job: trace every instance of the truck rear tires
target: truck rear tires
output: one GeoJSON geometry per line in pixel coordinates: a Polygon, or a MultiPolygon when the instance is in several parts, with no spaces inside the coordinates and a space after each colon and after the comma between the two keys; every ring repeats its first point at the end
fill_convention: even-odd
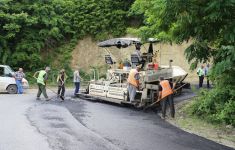
{"type": "Polygon", "coordinates": [[[17,92],[18,90],[16,85],[9,85],[7,88],[7,92],[10,94],[17,94],[17,92]]]}

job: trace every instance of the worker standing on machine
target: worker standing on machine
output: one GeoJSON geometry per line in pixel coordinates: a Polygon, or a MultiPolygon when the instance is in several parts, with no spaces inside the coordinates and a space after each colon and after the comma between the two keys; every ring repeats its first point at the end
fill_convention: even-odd
{"type": "Polygon", "coordinates": [[[164,80],[164,77],[160,77],[159,90],[159,95],[158,100],[161,100],[162,110],[162,118],[165,119],[166,114],[166,110],[167,106],[166,106],[169,102],[170,108],[171,117],[174,118],[175,114],[174,102],[173,97],[173,83],[168,81],[169,80],[164,80]]]}
{"type": "Polygon", "coordinates": [[[135,97],[137,89],[139,89],[139,78],[140,80],[139,72],[141,68],[141,66],[137,66],[135,69],[131,69],[127,80],[128,82],[128,89],[130,102],[133,103],[135,101],[135,97]]]}
{"type": "Polygon", "coordinates": [[[139,61],[142,66],[141,69],[143,69],[146,61],[142,58],[143,56],[143,55],[140,50],[141,48],[141,43],[137,43],[135,44],[136,50],[134,51],[134,55],[135,53],[138,57],[139,61]]]}

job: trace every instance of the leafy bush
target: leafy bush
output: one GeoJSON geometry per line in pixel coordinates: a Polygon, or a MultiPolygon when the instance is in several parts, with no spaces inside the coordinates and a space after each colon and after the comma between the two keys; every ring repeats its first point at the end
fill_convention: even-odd
{"type": "Polygon", "coordinates": [[[196,115],[200,117],[201,118],[206,119],[209,121],[220,123],[230,124],[234,126],[235,126],[235,99],[234,95],[231,94],[232,91],[231,91],[227,89],[221,89],[215,88],[210,91],[206,90],[202,90],[200,91],[200,95],[196,100],[191,107],[191,113],[196,115]]]}

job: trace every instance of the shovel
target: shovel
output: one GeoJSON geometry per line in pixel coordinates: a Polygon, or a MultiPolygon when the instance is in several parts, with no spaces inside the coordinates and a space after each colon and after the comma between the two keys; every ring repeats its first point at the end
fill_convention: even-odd
{"type": "MultiPolygon", "coordinates": [[[[55,94],[58,95],[58,93],[51,89],[47,87],[47,89],[48,89],[55,94]]],[[[64,97],[60,95],[59,94],[59,98],[64,101],[64,97]]]]}
{"type": "MultiPolygon", "coordinates": [[[[154,102],[148,106],[147,106],[143,109],[145,110],[153,106],[157,103],[161,101],[163,99],[158,99],[158,100],[154,102]]],[[[186,83],[176,89],[174,90],[173,88],[174,93],[181,88],[186,85],[186,83]]]]}
{"type": "MultiPolygon", "coordinates": [[[[53,90],[47,87],[47,89],[48,89],[52,92],[57,95],[57,94],[58,93],[53,90]]],[[[59,94],[59,98],[64,101],[64,97],[60,95],[59,94]]],[[[36,77],[33,78],[38,79],[36,77]]]]}

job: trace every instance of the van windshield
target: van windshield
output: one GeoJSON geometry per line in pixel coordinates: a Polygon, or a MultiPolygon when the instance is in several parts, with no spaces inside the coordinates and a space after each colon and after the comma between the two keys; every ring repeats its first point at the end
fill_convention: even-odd
{"type": "Polygon", "coordinates": [[[6,66],[6,67],[9,71],[10,73],[14,73],[14,72],[10,66],[6,66]]]}
{"type": "Polygon", "coordinates": [[[0,67],[0,76],[4,76],[4,68],[2,67],[0,67]]]}
{"type": "Polygon", "coordinates": [[[10,68],[12,67],[6,66],[4,70],[4,75],[14,75],[14,71],[10,68]]]}

